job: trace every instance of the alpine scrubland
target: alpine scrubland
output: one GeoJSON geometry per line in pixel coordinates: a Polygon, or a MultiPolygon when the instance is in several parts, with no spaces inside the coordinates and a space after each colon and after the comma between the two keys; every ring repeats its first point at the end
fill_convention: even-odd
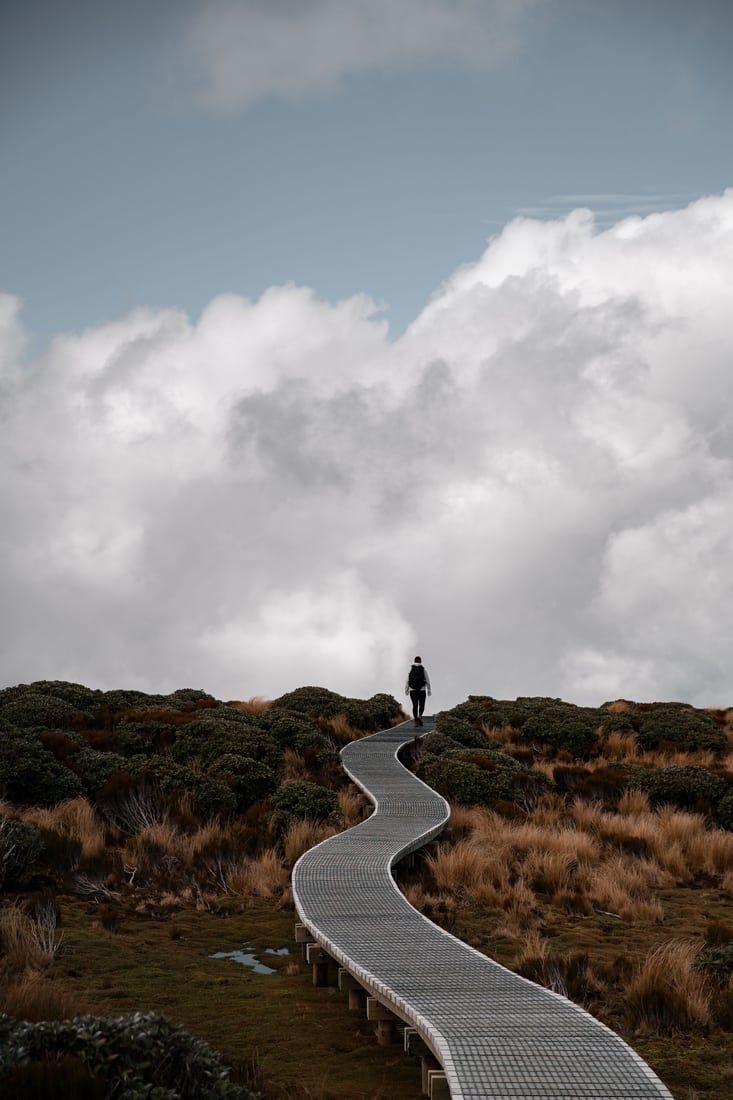
{"type": "MultiPolygon", "coordinates": [[[[419,1077],[399,1051],[376,1047],[365,1022],[349,1017],[339,993],[314,989],[294,945],[289,872],[302,851],[364,818],[371,809],[340,768],[338,750],[344,743],[405,718],[398,703],[388,695],[353,701],[321,688],[300,688],[278,699],[222,702],[191,688],[156,697],[132,691],[102,692],[67,683],[42,681],[0,692],[0,1080],[13,1096],[248,1097],[254,1092],[285,1100],[419,1096],[419,1077]],[[262,976],[211,955],[251,942],[274,973],[262,976]]],[[[435,732],[409,747],[404,761],[451,802],[452,816],[445,834],[397,874],[404,893],[426,915],[508,967],[577,1001],[632,1042],[680,1100],[726,1100],[733,1085],[733,711],[618,700],[593,709],[552,699],[475,697],[437,716],[435,732]]]]}

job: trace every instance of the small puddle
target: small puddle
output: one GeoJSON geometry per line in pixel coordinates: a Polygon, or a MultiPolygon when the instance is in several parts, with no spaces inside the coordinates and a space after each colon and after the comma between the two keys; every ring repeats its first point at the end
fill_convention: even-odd
{"type": "Polygon", "coordinates": [[[242,948],[226,952],[211,953],[210,958],[227,958],[248,967],[258,974],[270,974],[277,973],[276,969],[268,966],[259,959],[258,955],[288,956],[289,948],[267,948],[261,949],[255,955],[252,943],[246,943],[242,948]]]}

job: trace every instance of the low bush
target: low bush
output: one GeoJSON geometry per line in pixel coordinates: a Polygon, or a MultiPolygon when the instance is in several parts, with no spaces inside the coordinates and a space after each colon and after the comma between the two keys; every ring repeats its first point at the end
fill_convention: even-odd
{"type": "Polygon", "coordinates": [[[7,725],[0,733],[0,793],[15,803],[51,806],[61,801],[79,796],[83,793],[82,783],[76,775],[57,760],[43,745],[40,740],[41,731],[34,729],[21,730],[7,725]]]}
{"type": "Polygon", "coordinates": [[[724,779],[711,773],[704,768],[693,766],[670,766],[670,767],[646,769],[634,767],[630,769],[629,786],[647,793],[652,805],[670,804],[682,808],[687,808],[706,813],[713,812],[730,789],[724,779]]]}
{"type": "Polygon", "coordinates": [[[418,776],[449,800],[466,805],[490,805],[499,800],[523,803],[534,800],[549,787],[549,782],[543,774],[529,768],[509,755],[487,747],[478,753],[462,748],[438,754],[434,751],[437,739],[446,736],[439,734],[432,739],[431,749],[422,755],[415,769],[418,776]]]}
{"type": "Polygon", "coordinates": [[[83,725],[91,718],[89,714],[63,699],[35,689],[34,685],[23,692],[0,703],[0,716],[20,728],[38,727],[45,729],[72,728],[83,725]]]}
{"type": "Polygon", "coordinates": [[[435,730],[459,744],[471,748],[488,748],[488,741],[483,731],[472,724],[464,718],[456,716],[453,710],[439,713],[436,717],[435,730]]]}
{"type": "Polygon", "coordinates": [[[721,825],[725,828],[733,831],[733,789],[729,789],[727,793],[722,796],[717,805],[717,814],[721,825]]]}
{"type": "Polygon", "coordinates": [[[309,781],[291,781],[281,785],[272,800],[273,810],[272,824],[277,831],[284,832],[297,818],[308,818],[314,821],[328,821],[338,819],[340,811],[338,797],[334,791],[309,781]]]}
{"type": "Polygon", "coordinates": [[[349,724],[356,729],[370,732],[389,727],[403,715],[401,706],[392,696],[382,693],[377,694],[366,700],[348,698],[321,687],[308,686],[296,689],[273,701],[270,708],[270,712],[281,710],[294,711],[312,718],[334,718],[338,716],[344,716],[349,724]]]}
{"type": "Polygon", "coordinates": [[[20,885],[30,876],[34,865],[43,848],[43,841],[40,830],[28,823],[5,816],[0,816],[0,889],[20,885]]]}
{"type": "Polygon", "coordinates": [[[522,726],[522,741],[535,740],[550,746],[556,750],[565,750],[576,758],[585,759],[592,755],[597,748],[598,738],[598,713],[588,708],[577,708],[567,704],[553,704],[545,707],[538,713],[531,716],[522,726]]]}
{"type": "Polygon", "coordinates": [[[62,1021],[31,1023],[0,1015],[0,1076],[8,1095],[23,1096],[24,1068],[47,1059],[55,1062],[67,1056],[81,1060],[89,1074],[106,1082],[106,1095],[126,1100],[197,1100],[204,1096],[211,1100],[255,1100],[248,1088],[232,1084],[228,1079],[229,1072],[218,1054],[162,1015],[136,1013],[130,1016],[117,1018],[82,1016],[62,1021]]]}
{"type": "Polygon", "coordinates": [[[87,747],[83,747],[69,759],[69,767],[79,778],[83,785],[85,794],[91,798],[105,785],[112,775],[126,771],[127,761],[124,756],[113,752],[103,752],[87,747]]]}
{"type": "Polygon", "coordinates": [[[728,747],[725,733],[708,714],[683,704],[671,703],[667,704],[653,704],[650,709],[639,707],[633,717],[639,743],[646,750],[656,749],[665,745],[677,745],[689,751],[723,751],[728,747]]]}
{"type": "Polygon", "coordinates": [[[214,778],[223,780],[231,785],[235,793],[237,809],[240,813],[252,804],[268,798],[277,788],[277,778],[272,769],[262,762],[237,753],[226,753],[219,758],[208,773],[214,778]]]}

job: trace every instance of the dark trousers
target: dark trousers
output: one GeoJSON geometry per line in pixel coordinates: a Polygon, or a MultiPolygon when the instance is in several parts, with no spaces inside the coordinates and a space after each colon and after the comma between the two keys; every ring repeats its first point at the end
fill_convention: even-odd
{"type": "Polygon", "coordinates": [[[418,690],[410,689],[410,696],[413,706],[413,714],[414,718],[421,717],[424,711],[426,699],[426,689],[423,688],[418,690]]]}

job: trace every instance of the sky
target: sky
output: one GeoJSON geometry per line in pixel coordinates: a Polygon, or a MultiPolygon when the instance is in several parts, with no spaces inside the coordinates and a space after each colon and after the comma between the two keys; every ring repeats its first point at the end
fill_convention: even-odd
{"type": "Polygon", "coordinates": [[[207,0],[26,2],[4,8],[0,48],[0,509],[0,684],[56,679],[161,692],[190,685],[224,698],[271,697],[308,683],[349,695],[401,694],[411,657],[420,652],[434,682],[433,710],[452,706],[470,694],[553,696],[591,705],[618,698],[733,706],[730,546],[733,522],[733,147],[731,135],[733,8],[726,0],[207,0]]]}

